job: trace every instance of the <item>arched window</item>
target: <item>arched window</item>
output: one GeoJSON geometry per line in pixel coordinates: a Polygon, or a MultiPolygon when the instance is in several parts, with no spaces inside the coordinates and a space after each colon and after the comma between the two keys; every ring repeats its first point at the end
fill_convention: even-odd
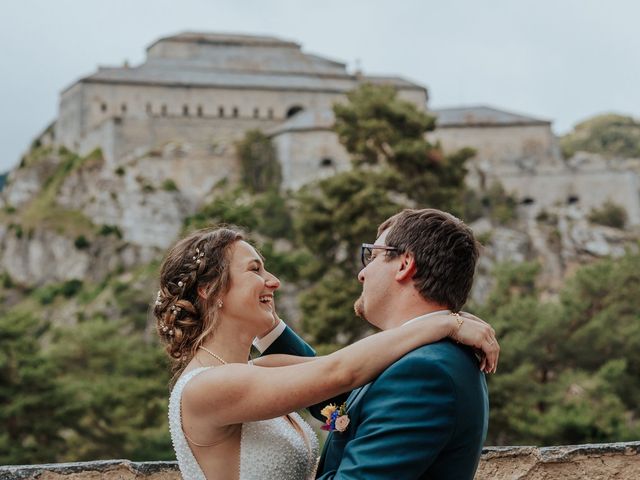
{"type": "Polygon", "coordinates": [[[183,109],[182,110],[183,116],[189,116],[189,106],[187,105],[183,105],[183,109]]]}
{"type": "Polygon", "coordinates": [[[152,110],[152,105],[151,103],[147,103],[146,106],[146,112],[149,116],[150,115],[153,113],[152,110]]]}
{"type": "Polygon", "coordinates": [[[298,105],[294,105],[287,110],[286,117],[289,118],[298,113],[304,110],[304,109],[302,106],[298,105]]]}
{"type": "Polygon", "coordinates": [[[106,111],[107,113],[107,104],[103,102],[102,104],[101,102],[100,109],[101,107],[101,112],[105,113],[106,111]]]}
{"type": "Polygon", "coordinates": [[[239,111],[238,107],[233,107],[232,113],[234,118],[237,118],[239,115],[239,111]]]}
{"type": "Polygon", "coordinates": [[[334,160],[330,158],[326,157],[320,161],[320,167],[323,168],[333,168],[335,165],[334,160]]]}
{"type": "Polygon", "coordinates": [[[222,116],[223,118],[225,114],[224,110],[224,107],[220,106],[218,109],[218,116],[222,118],[222,116]]]}
{"type": "Polygon", "coordinates": [[[273,119],[274,117],[274,112],[272,108],[269,108],[267,112],[267,115],[268,119],[273,119]]]}
{"type": "Polygon", "coordinates": [[[198,105],[197,110],[197,115],[198,117],[202,117],[203,115],[203,107],[200,105],[198,105]]]}
{"type": "Polygon", "coordinates": [[[259,118],[259,110],[258,108],[254,108],[253,113],[253,118],[259,118]]]}
{"type": "Polygon", "coordinates": [[[121,106],[121,112],[122,114],[126,114],[127,110],[127,105],[124,103],[122,103],[121,106]]]}

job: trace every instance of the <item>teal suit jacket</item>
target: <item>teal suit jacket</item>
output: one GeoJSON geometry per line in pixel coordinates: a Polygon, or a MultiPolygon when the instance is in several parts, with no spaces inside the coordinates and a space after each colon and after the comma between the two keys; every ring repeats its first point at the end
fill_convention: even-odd
{"type": "MultiPolygon", "coordinates": [[[[326,441],[318,470],[318,478],[322,480],[339,479],[442,479],[471,480],[477,468],[488,425],[488,397],[486,383],[472,350],[447,340],[417,348],[386,369],[377,379],[352,393],[347,402],[347,413],[351,422],[345,432],[332,432],[326,441]]],[[[297,343],[302,341],[291,331],[284,331],[280,344],[271,347],[282,348],[278,353],[294,353],[302,347],[297,343]]],[[[314,408],[316,414],[323,404],[314,408]]]]}

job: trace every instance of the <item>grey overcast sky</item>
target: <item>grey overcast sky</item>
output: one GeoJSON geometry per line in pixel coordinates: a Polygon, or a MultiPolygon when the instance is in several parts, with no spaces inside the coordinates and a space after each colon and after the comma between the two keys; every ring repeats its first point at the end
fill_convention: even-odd
{"type": "Polygon", "coordinates": [[[640,1],[634,0],[224,0],[2,0],[0,7],[0,43],[3,48],[0,100],[2,115],[0,126],[0,173],[15,165],[32,140],[56,115],[59,92],[79,78],[92,72],[100,65],[138,64],[143,60],[145,47],[159,37],[188,30],[274,35],[301,43],[305,51],[346,62],[352,71],[358,61],[365,73],[394,73],[419,82],[430,90],[430,107],[484,104],[552,120],[555,132],[561,135],[587,116],[610,111],[640,116],[640,1]]]}

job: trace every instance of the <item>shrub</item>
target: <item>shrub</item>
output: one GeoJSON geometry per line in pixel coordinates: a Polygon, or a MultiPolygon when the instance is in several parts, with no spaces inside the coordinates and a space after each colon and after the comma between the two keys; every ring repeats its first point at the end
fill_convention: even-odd
{"type": "Polygon", "coordinates": [[[90,243],[84,235],[80,235],[75,239],[74,243],[75,247],[80,250],[87,249],[90,245],[90,243]]]}
{"type": "Polygon", "coordinates": [[[72,279],[63,283],[58,292],[66,298],[70,298],[76,295],[82,288],[83,284],[81,280],[76,279],[72,279]]]}
{"type": "Polygon", "coordinates": [[[17,238],[21,239],[23,235],[23,229],[21,225],[19,224],[18,224],[13,223],[9,224],[8,229],[14,231],[17,238]]]}
{"type": "Polygon", "coordinates": [[[624,228],[628,219],[627,213],[624,207],[616,204],[609,200],[603,204],[601,208],[597,209],[597,208],[592,209],[588,217],[591,222],[610,227],[622,229],[624,228]]]}
{"type": "Polygon", "coordinates": [[[2,273],[4,274],[0,275],[1,283],[1,284],[4,289],[9,289],[14,288],[15,284],[9,273],[5,272],[2,273]]]}
{"type": "Polygon", "coordinates": [[[165,179],[163,183],[162,184],[162,189],[169,192],[174,191],[178,191],[178,188],[174,180],[170,179],[165,179]]]}
{"type": "Polygon", "coordinates": [[[99,231],[99,235],[104,236],[115,235],[118,239],[122,239],[122,233],[118,226],[114,225],[102,225],[99,231]]]}

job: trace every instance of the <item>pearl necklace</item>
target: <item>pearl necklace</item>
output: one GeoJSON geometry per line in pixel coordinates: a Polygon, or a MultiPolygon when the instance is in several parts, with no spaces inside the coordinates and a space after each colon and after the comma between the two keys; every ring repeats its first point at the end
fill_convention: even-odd
{"type": "Polygon", "coordinates": [[[224,365],[227,365],[227,363],[224,359],[212,352],[208,349],[202,346],[199,346],[198,348],[203,350],[212,356],[224,365]]]}

